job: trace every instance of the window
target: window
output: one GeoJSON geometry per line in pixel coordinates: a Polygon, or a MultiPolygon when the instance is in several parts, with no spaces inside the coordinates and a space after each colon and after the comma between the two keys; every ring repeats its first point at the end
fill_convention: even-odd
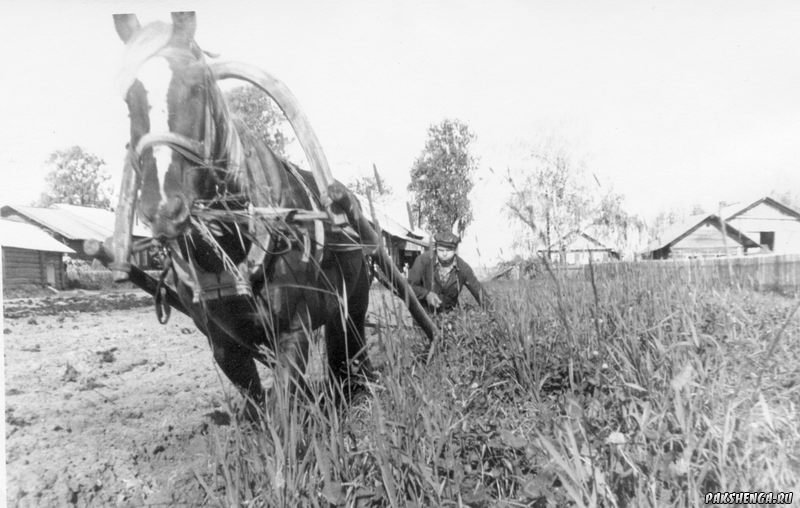
{"type": "Polygon", "coordinates": [[[759,244],[763,247],[766,247],[769,251],[773,251],[774,249],[775,235],[774,231],[761,231],[760,234],[759,244]]]}

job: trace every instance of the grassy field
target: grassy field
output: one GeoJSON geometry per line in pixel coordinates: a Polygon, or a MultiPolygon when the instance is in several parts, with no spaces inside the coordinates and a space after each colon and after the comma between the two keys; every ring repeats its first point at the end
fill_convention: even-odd
{"type": "Polygon", "coordinates": [[[238,422],[209,436],[215,473],[198,475],[210,503],[227,506],[702,506],[706,492],[727,491],[793,492],[800,495],[800,315],[795,314],[795,300],[773,294],[709,286],[701,290],[664,280],[630,277],[605,280],[561,279],[545,275],[534,281],[510,282],[489,286],[496,302],[493,314],[474,310],[457,312],[440,323],[445,335],[427,364],[427,346],[415,331],[380,329],[373,355],[382,373],[370,396],[343,412],[324,413],[316,404],[292,401],[280,394],[273,410],[260,430],[238,422]]]}

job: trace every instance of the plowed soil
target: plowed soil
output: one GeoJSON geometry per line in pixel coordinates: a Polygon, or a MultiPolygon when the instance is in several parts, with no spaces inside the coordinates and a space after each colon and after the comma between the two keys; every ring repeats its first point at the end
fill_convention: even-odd
{"type": "Polygon", "coordinates": [[[127,506],[200,504],[203,498],[193,472],[206,469],[207,433],[210,426],[229,424],[230,419],[223,402],[226,392],[233,394],[230,384],[219,379],[205,337],[196,330],[190,319],[176,312],[166,326],[157,323],[147,294],[85,294],[63,297],[5,300],[4,323],[7,489],[7,506],[127,506]]]}
{"type": "MultiPolygon", "coordinates": [[[[209,470],[213,427],[231,425],[230,407],[241,405],[241,397],[215,366],[208,343],[189,318],[174,310],[167,325],[158,324],[152,305],[152,298],[140,291],[93,292],[75,291],[49,297],[5,299],[3,332],[5,360],[6,444],[6,496],[7,506],[198,506],[207,498],[195,475],[209,470]]],[[[372,322],[387,318],[384,309],[388,292],[372,291],[372,322]]]]}

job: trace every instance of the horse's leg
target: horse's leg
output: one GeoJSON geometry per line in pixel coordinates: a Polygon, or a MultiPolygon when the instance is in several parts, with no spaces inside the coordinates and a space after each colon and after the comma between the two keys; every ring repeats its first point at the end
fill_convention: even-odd
{"type": "Polygon", "coordinates": [[[180,282],[177,286],[177,291],[181,299],[190,311],[191,318],[199,329],[207,336],[214,360],[229,380],[246,396],[250,399],[246,409],[248,417],[254,419],[258,414],[258,408],[264,408],[265,394],[255,363],[252,351],[248,351],[235,341],[228,331],[226,332],[223,324],[211,319],[215,310],[199,304],[192,304],[193,295],[189,287],[180,282]]]}
{"type": "Polygon", "coordinates": [[[345,289],[347,297],[347,309],[342,309],[337,305],[329,313],[329,318],[326,324],[327,353],[330,369],[335,381],[340,383],[346,381],[357,384],[363,380],[354,378],[372,378],[372,368],[367,354],[364,329],[369,300],[369,276],[365,261],[361,253],[356,251],[337,255],[337,263],[341,278],[340,283],[345,289]]]}
{"type": "Polygon", "coordinates": [[[212,329],[209,340],[211,346],[214,359],[228,379],[248,398],[245,411],[248,418],[254,419],[258,416],[259,412],[264,410],[265,394],[256,366],[253,353],[236,343],[223,332],[212,325],[212,329]]]}
{"type": "Polygon", "coordinates": [[[276,360],[274,371],[276,387],[287,387],[289,396],[301,393],[307,393],[308,387],[304,376],[308,360],[309,346],[309,337],[311,330],[302,318],[296,317],[293,321],[289,331],[283,332],[278,336],[275,344],[276,360]]]}

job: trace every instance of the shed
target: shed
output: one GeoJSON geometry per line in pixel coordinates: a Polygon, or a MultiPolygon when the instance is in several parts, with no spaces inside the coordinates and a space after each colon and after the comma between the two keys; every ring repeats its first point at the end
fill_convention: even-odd
{"type": "Polygon", "coordinates": [[[66,277],[64,264],[62,260],[63,254],[74,254],[74,250],[59,242],[35,226],[25,223],[0,219],[0,245],[2,249],[2,275],[4,288],[13,288],[29,285],[48,285],[56,289],[64,289],[66,285],[66,277]]]}
{"type": "MultiPolygon", "coordinates": [[[[26,206],[7,205],[0,208],[0,216],[7,219],[28,223],[39,227],[60,242],[70,247],[75,252],[73,256],[88,261],[94,260],[83,253],[83,242],[90,239],[104,241],[113,235],[115,220],[115,213],[108,210],[65,204],[54,204],[47,208],[26,206]]],[[[151,257],[147,251],[134,254],[134,262],[138,265],[144,267],[150,267],[151,257]]],[[[151,234],[147,228],[137,222],[133,229],[134,239],[149,238],[151,234]]]]}

